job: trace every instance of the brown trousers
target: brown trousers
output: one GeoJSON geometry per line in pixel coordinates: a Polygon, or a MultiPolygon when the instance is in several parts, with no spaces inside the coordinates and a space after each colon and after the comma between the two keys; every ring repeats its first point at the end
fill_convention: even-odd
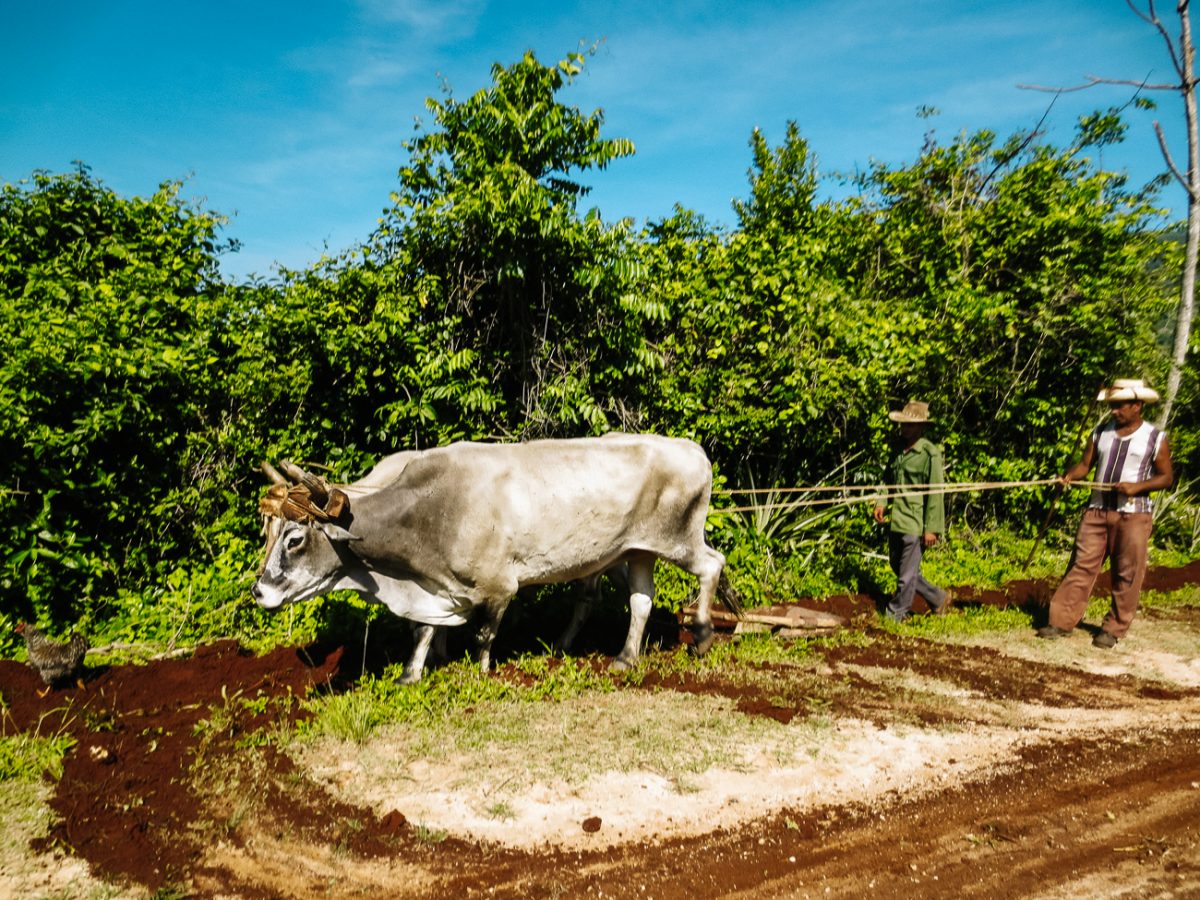
{"type": "Polygon", "coordinates": [[[1125,637],[1136,613],[1147,564],[1148,544],[1152,528],[1152,513],[1124,513],[1088,508],[1083,514],[1069,568],[1051,600],[1049,621],[1051,625],[1068,630],[1073,629],[1083,617],[1092,589],[1106,558],[1111,559],[1112,600],[1110,610],[1103,620],[1102,630],[1118,638],[1125,637]]]}

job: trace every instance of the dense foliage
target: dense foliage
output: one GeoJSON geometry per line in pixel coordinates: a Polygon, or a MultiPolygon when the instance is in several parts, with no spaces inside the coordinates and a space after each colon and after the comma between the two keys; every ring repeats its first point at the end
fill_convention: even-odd
{"type": "MultiPolygon", "coordinates": [[[[913,164],[871,165],[845,201],[821,200],[816,163],[795,122],[778,148],[751,134],[748,196],[735,204],[736,228],[717,229],[685,208],[638,231],[585,206],[588,178],[635,152],[630,141],[602,137],[603,113],[584,113],[558,99],[586,63],[580,54],[546,67],[529,53],[472,96],[427,101],[431,121],[411,140],[380,228],[352,252],[270,280],[231,285],[218,277],[223,218],[182,200],[172,182],[147,199],[119,197],[85,169],[6,184],[0,197],[1,447],[10,466],[0,498],[0,618],[31,618],[59,627],[87,615],[111,634],[192,637],[262,626],[244,593],[256,551],[257,463],[285,456],[328,466],[333,478],[357,477],[385,452],[464,439],[506,440],[639,429],[690,436],[705,445],[725,486],[877,483],[889,436],[886,412],[913,396],[931,400],[954,481],[1030,479],[1058,473],[1096,415],[1094,390],[1109,377],[1162,375],[1180,258],[1150,186],[1136,189],[1095,163],[1094,148],[1121,138],[1121,122],[1112,112],[1085,118],[1071,146],[1050,147],[1035,134],[929,136],[913,164]]],[[[865,515],[853,507],[715,516],[713,538],[753,598],[769,577],[811,587],[849,585],[877,563],[847,549],[878,543],[865,515]]],[[[1029,531],[1045,507],[1040,491],[956,498],[951,526],[1029,531]]],[[[1182,471],[1197,456],[1194,362],[1171,430],[1182,471]]],[[[1190,553],[1198,548],[1194,508],[1185,489],[1162,533],[1190,553]]]]}
{"type": "Polygon", "coordinates": [[[7,462],[6,490],[0,496],[3,526],[0,578],[6,609],[50,617],[70,615],[102,598],[157,556],[190,552],[194,541],[179,497],[202,478],[188,437],[203,429],[203,383],[210,368],[221,361],[208,353],[203,296],[217,284],[218,218],[179,202],[177,184],[166,184],[150,199],[124,200],[97,183],[83,167],[61,177],[38,173],[21,186],[5,185],[0,200],[0,403],[7,413],[0,424],[0,447],[7,462]]]}

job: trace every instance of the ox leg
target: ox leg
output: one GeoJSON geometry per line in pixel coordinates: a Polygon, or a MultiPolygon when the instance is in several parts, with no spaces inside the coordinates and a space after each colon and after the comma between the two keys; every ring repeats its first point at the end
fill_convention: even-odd
{"type": "Polygon", "coordinates": [[[571,621],[562,633],[553,643],[553,649],[557,652],[568,652],[582,627],[588,619],[599,601],[601,573],[597,573],[580,581],[571,621]]]}
{"type": "Polygon", "coordinates": [[[417,623],[413,623],[414,639],[414,647],[409,660],[399,681],[403,684],[413,684],[419,681],[422,675],[427,655],[435,634],[438,630],[435,626],[417,623]]]}
{"type": "Polygon", "coordinates": [[[651,556],[634,558],[629,561],[628,570],[630,593],[629,601],[630,613],[630,624],[625,645],[620,654],[613,662],[611,668],[619,670],[627,669],[636,663],[639,655],[644,631],[652,606],[655,589],[653,578],[655,559],[651,556]]]}
{"type": "Polygon", "coordinates": [[[710,611],[712,603],[716,596],[725,561],[724,556],[718,551],[704,544],[702,551],[689,569],[699,578],[699,593],[692,631],[695,641],[693,647],[695,655],[704,655],[711,647],[714,637],[710,611]]]}
{"type": "Polygon", "coordinates": [[[447,661],[449,657],[447,645],[449,626],[436,626],[431,649],[434,661],[439,663],[447,661]]]}
{"type": "Polygon", "coordinates": [[[480,628],[476,638],[479,645],[479,660],[481,671],[485,673],[490,670],[491,648],[498,631],[499,624],[506,609],[508,600],[495,602],[489,602],[486,607],[486,621],[480,628]]]}

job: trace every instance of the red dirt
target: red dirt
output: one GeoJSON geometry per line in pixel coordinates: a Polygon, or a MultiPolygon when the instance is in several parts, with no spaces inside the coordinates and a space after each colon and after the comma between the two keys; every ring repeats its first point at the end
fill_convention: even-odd
{"type": "MultiPolygon", "coordinates": [[[[257,658],[224,641],[201,649],[189,658],[94,670],[88,685],[37,697],[40,681],[26,665],[0,660],[0,692],[8,706],[4,733],[66,731],[76,739],[50,803],[58,821],[34,849],[75,854],[106,880],[156,889],[184,886],[192,895],[265,896],[245,874],[212,862],[212,835],[216,829],[232,847],[247,849],[235,796],[214,796],[219,785],[238,785],[264,799],[274,836],[330,847],[363,859],[401,859],[420,867],[442,896],[563,896],[651,894],[655,897],[802,895],[855,896],[868,889],[881,896],[1020,896],[1125,864],[1139,867],[1136,896],[1200,896],[1200,725],[1162,734],[1096,734],[1093,739],[1033,745],[1002,774],[918,798],[892,797],[881,804],[779,812],[734,830],[602,850],[526,852],[452,838],[436,843],[420,839],[399,810],[382,817],[338,801],[301,773],[269,740],[271,725],[301,716],[297,699],[335,679],[343,652],[281,648],[257,658]],[[231,747],[257,746],[252,770],[228,770],[231,747]]],[[[1169,704],[1200,693],[1121,677],[1098,676],[1006,657],[986,648],[954,646],[876,632],[871,646],[828,649],[824,663],[849,689],[855,716],[895,721],[895,700],[857,674],[865,667],[902,669],[951,681],[989,698],[1016,699],[1049,707],[1077,705],[1082,694],[1093,709],[1114,708],[1131,702],[1169,704]]],[[[786,721],[811,714],[817,700],[833,715],[851,708],[844,697],[765,697],[752,688],[681,677],[647,680],[641,687],[731,696],[740,711],[786,721]]],[[[1001,592],[964,592],[970,602],[1025,605],[1049,596],[1045,584],[1019,583],[1001,592]]],[[[1147,589],[1200,583],[1200,560],[1182,569],[1152,569],[1147,589]]],[[[817,604],[821,609],[859,620],[875,606],[862,595],[817,604]]],[[[400,886],[364,896],[419,896],[429,883],[412,893],[400,886]]],[[[580,827],[599,830],[600,821],[588,819],[580,827]]]]}
{"type": "MultiPolygon", "coordinates": [[[[1016,607],[1031,611],[1048,606],[1055,582],[1045,580],[1015,580],[998,589],[979,589],[968,585],[952,586],[959,605],[987,605],[1001,608],[1016,607]]],[[[1173,591],[1185,586],[1200,583],[1200,560],[1195,560],[1182,567],[1151,567],[1147,574],[1143,590],[1173,591]]],[[[850,619],[874,613],[877,609],[876,603],[864,594],[834,595],[816,604],[804,604],[850,619]]],[[[1098,578],[1092,592],[1093,596],[1106,596],[1111,587],[1110,573],[1104,570],[1098,578]]],[[[914,604],[914,612],[923,613],[929,609],[919,594],[914,604]]]]}

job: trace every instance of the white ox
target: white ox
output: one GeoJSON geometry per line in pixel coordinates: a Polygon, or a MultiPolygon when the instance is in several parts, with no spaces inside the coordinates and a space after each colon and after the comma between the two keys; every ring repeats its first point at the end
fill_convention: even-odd
{"type": "MultiPolygon", "coordinates": [[[[656,559],[665,559],[700,579],[694,629],[697,652],[705,652],[713,638],[709,612],[723,568],[724,557],[704,541],[704,526],[711,490],[711,466],[701,447],[690,441],[650,435],[611,434],[604,437],[507,444],[462,443],[402,455],[383,477],[374,477],[392,457],[351,488],[368,486],[368,492],[347,490],[350,503],[337,522],[281,522],[251,593],[262,608],[274,609],[339,589],[352,589],[385,605],[397,615],[428,626],[465,624],[475,609],[483,607],[488,618],[480,634],[480,665],[489,669],[491,644],[508,603],[520,587],[585,579],[590,589],[603,570],[623,562],[628,565],[630,624],[625,644],[612,666],[623,669],[636,661],[654,593],[653,570],[656,559]]],[[[420,679],[433,628],[423,628],[402,680],[410,682],[420,679]]]]}
{"type": "MultiPolygon", "coordinates": [[[[600,580],[605,574],[616,584],[628,589],[628,567],[624,562],[580,580],[572,617],[552,646],[556,651],[565,652],[570,650],[579,632],[601,599],[600,580]]],[[[421,455],[422,450],[398,451],[382,459],[362,478],[352,483],[332,485],[350,498],[361,498],[393,482],[411,461],[421,455]]],[[[441,658],[446,658],[446,628],[409,619],[412,626],[415,641],[403,681],[415,681],[419,678],[431,649],[435,648],[441,658]]],[[[284,519],[269,516],[264,528],[267,539],[267,554],[277,538],[284,519]]],[[[282,467],[299,480],[315,481],[312,476],[290,463],[283,463],[282,467]]],[[[264,463],[263,470],[274,483],[288,485],[288,481],[271,466],[264,463]]]]}

